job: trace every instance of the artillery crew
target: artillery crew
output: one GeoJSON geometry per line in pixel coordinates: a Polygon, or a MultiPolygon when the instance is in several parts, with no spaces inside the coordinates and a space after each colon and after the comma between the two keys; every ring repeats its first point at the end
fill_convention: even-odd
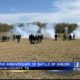
{"type": "Polygon", "coordinates": [[[2,36],[1,41],[2,42],[10,41],[8,40],[11,39],[7,36],[2,36]]]}
{"type": "MultiPolygon", "coordinates": [[[[30,44],[34,44],[41,43],[43,39],[43,35],[42,34],[38,34],[34,35],[35,34],[30,34],[29,36],[29,40],[30,44]]],[[[67,36],[67,38],[65,34],[63,36],[63,40],[75,40],[75,34],[71,33],[70,32],[67,36]]],[[[12,36],[13,38],[12,37],[13,41],[16,39],[18,43],[19,43],[21,39],[21,35],[19,33],[18,35],[14,35],[12,36]]],[[[10,37],[6,36],[1,36],[1,42],[5,42],[10,40],[10,37]]],[[[55,41],[57,41],[58,36],[56,32],[54,37],[55,41]]]]}
{"type": "Polygon", "coordinates": [[[67,38],[65,34],[63,36],[63,40],[75,40],[75,34],[71,33],[69,34],[68,34],[67,38]]]}
{"type": "Polygon", "coordinates": [[[35,35],[31,34],[30,36],[29,34],[29,38],[30,44],[32,44],[41,43],[43,39],[43,35],[35,35]]]}
{"type": "Polygon", "coordinates": [[[68,40],[75,40],[75,34],[70,33],[68,38],[70,39],[68,40]]]}
{"type": "Polygon", "coordinates": [[[21,35],[13,35],[13,42],[16,38],[19,44],[21,37],[21,35]]]}

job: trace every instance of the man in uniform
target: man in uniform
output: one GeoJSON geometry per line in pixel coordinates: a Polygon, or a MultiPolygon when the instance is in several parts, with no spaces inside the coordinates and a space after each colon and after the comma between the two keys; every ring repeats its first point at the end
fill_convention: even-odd
{"type": "Polygon", "coordinates": [[[57,42],[57,32],[55,35],[55,39],[57,42]]]}

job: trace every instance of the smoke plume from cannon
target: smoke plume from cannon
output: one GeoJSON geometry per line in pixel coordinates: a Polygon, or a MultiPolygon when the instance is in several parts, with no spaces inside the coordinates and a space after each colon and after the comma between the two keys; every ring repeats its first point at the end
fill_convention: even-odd
{"type": "MultiPolygon", "coordinates": [[[[29,38],[30,33],[31,34],[35,34],[34,35],[38,34],[40,33],[38,33],[36,32],[40,29],[39,28],[37,25],[33,24],[25,24],[22,26],[21,27],[17,24],[15,25],[14,26],[14,27],[11,31],[12,33],[17,34],[21,34],[22,38],[29,38]]],[[[52,24],[47,24],[46,27],[41,29],[41,33],[40,34],[43,34],[43,37],[46,38],[50,38],[54,39],[55,31],[55,26],[52,24]]]]}

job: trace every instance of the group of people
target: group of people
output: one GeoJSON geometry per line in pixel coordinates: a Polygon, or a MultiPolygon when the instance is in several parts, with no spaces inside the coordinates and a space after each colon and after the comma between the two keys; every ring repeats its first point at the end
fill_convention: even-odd
{"type": "Polygon", "coordinates": [[[4,42],[9,41],[10,38],[7,36],[2,36],[1,38],[1,42],[4,42]]]}
{"type": "MultiPolygon", "coordinates": [[[[10,40],[10,37],[8,36],[1,36],[1,42],[6,42],[10,40]]],[[[13,42],[16,38],[17,40],[18,44],[19,43],[21,38],[21,35],[13,35],[13,42]]]]}
{"type": "Polygon", "coordinates": [[[17,40],[18,44],[19,43],[21,38],[21,35],[13,35],[13,42],[16,38],[17,40]]]}
{"type": "Polygon", "coordinates": [[[29,37],[30,44],[32,44],[41,43],[43,39],[43,35],[36,35],[30,34],[29,37]]]}
{"type": "MultiPolygon", "coordinates": [[[[34,35],[32,34],[29,35],[29,40],[30,44],[34,44],[41,43],[43,39],[43,35],[41,34],[37,35],[39,34],[34,35]]],[[[75,34],[71,34],[65,35],[64,33],[63,38],[63,40],[75,40],[75,34]]],[[[18,44],[19,43],[21,39],[21,35],[20,34],[18,35],[13,35],[13,41],[17,40],[18,44]]],[[[5,42],[10,40],[10,37],[6,36],[2,36],[1,38],[1,42],[5,42]]],[[[58,36],[56,32],[55,37],[55,41],[57,41],[58,36]]]]}
{"type": "Polygon", "coordinates": [[[75,34],[68,34],[67,38],[65,34],[64,33],[63,40],[75,40],[75,34]]]}
{"type": "MultiPolygon", "coordinates": [[[[63,38],[63,40],[75,40],[75,34],[71,34],[65,35],[64,33],[63,38]]],[[[55,35],[55,39],[57,42],[57,39],[58,35],[56,33],[55,35]]]]}
{"type": "MultiPolygon", "coordinates": [[[[43,39],[43,35],[35,35],[31,34],[30,36],[29,34],[29,40],[30,44],[32,44],[41,43],[43,39]]],[[[13,41],[17,40],[18,44],[19,43],[21,39],[21,35],[19,34],[20,35],[14,34],[12,37],[13,41]]],[[[10,40],[10,37],[6,36],[1,36],[1,42],[6,42],[10,40]]]]}

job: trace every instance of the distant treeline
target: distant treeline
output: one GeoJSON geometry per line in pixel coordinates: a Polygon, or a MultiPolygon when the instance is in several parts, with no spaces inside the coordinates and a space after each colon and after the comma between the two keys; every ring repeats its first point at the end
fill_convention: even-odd
{"type": "Polygon", "coordinates": [[[75,24],[63,23],[57,23],[55,29],[57,34],[58,33],[64,33],[65,27],[68,27],[68,33],[74,32],[72,31],[76,29],[75,28],[79,25],[75,24]]]}
{"type": "MultiPolygon", "coordinates": [[[[65,26],[66,27],[68,27],[68,31],[69,33],[73,31],[73,29],[74,31],[77,26],[77,24],[73,24],[65,23],[57,23],[55,29],[57,34],[58,33],[64,33],[65,26]]],[[[0,23],[0,32],[6,32],[10,30],[11,29],[13,29],[13,25],[6,24],[4,23],[0,23]]],[[[38,32],[41,32],[41,29],[45,27],[46,23],[36,22],[36,24],[39,28],[38,32]]],[[[24,25],[23,23],[19,23],[20,28],[21,26],[25,26],[24,25]]],[[[30,24],[31,24],[31,23],[30,22],[30,24]]]]}
{"type": "Polygon", "coordinates": [[[13,26],[8,24],[2,23],[0,23],[0,32],[6,32],[13,28],[13,26]]]}

